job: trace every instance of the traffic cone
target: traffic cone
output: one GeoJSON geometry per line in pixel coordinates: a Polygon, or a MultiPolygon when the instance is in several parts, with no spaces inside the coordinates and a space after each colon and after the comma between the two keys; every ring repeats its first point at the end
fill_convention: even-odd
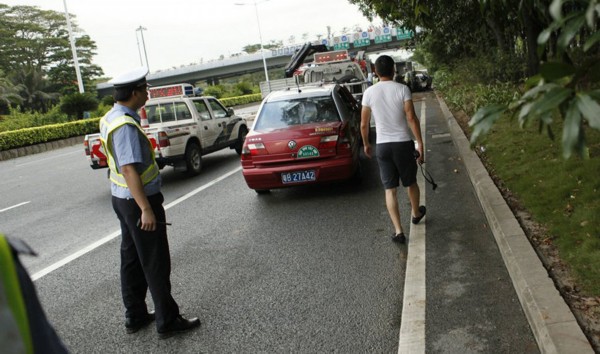
{"type": "Polygon", "coordinates": [[[149,127],[149,123],[147,117],[145,107],[142,107],[141,110],[140,114],[141,118],[141,127],[143,128],[147,128],[149,127]]]}

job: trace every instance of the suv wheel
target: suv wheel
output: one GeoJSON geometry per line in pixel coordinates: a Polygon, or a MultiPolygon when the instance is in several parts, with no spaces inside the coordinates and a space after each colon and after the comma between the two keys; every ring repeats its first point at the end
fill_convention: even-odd
{"type": "Polygon", "coordinates": [[[241,155],[245,139],[248,132],[246,127],[240,127],[238,135],[238,139],[236,143],[235,144],[235,150],[238,155],[241,155]]]}
{"type": "Polygon", "coordinates": [[[197,175],[201,171],[202,165],[202,160],[201,156],[200,147],[197,143],[190,143],[186,149],[185,155],[185,159],[187,170],[187,174],[192,175],[190,176],[197,175]]]}

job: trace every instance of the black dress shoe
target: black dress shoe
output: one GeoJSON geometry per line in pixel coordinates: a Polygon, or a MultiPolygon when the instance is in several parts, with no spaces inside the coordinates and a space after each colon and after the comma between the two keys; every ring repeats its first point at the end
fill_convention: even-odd
{"type": "Polygon", "coordinates": [[[173,321],[162,329],[158,331],[159,337],[160,339],[164,339],[172,336],[179,333],[187,331],[196,327],[200,327],[201,321],[197,318],[186,319],[179,315],[173,321]]]}
{"type": "Polygon", "coordinates": [[[136,332],[145,327],[155,320],[155,311],[149,311],[145,316],[141,317],[130,317],[126,318],[125,325],[127,333],[131,334],[136,332]]]}

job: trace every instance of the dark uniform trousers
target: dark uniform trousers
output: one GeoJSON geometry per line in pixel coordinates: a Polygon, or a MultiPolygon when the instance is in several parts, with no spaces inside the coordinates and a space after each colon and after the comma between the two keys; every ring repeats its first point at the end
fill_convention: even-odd
{"type": "MultiPolygon", "coordinates": [[[[119,198],[112,196],[112,205],[120,221],[122,235],[121,250],[121,290],[126,311],[125,315],[129,318],[138,318],[147,314],[147,308],[145,300],[147,291],[149,289],[155,306],[157,330],[161,330],[179,315],[179,308],[171,294],[170,272],[171,268],[169,248],[165,224],[158,223],[155,231],[149,232],[141,230],[137,224],[141,216],[141,210],[133,198],[127,199],[119,198]]],[[[162,193],[147,196],[158,222],[165,222],[165,211],[162,205],[164,198],[162,193]]]]}

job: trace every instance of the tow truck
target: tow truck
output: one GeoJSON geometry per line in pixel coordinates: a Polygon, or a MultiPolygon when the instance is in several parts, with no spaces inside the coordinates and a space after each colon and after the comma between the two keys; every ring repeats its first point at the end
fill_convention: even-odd
{"type": "Polygon", "coordinates": [[[284,70],[285,78],[263,82],[259,84],[262,97],[265,98],[270,92],[292,88],[310,85],[312,86],[319,83],[337,83],[347,88],[353,95],[359,103],[363,93],[369,85],[367,78],[368,73],[372,68],[366,57],[364,51],[358,52],[355,59],[351,58],[347,50],[341,50],[329,51],[327,46],[322,44],[316,45],[309,43],[305,43],[292,57],[290,61],[284,70]],[[304,62],[306,58],[313,54],[313,62],[306,64],[304,62]]]}
{"type": "MultiPolygon", "coordinates": [[[[142,122],[142,126],[153,146],[157,163],[161,169],[168,165],[173,166],[176,171],[185,172],[190,175],[195,175],[199,173],[202,167],[202,156],[228,147],[240,154],[248,128],[245,120],[234,114],[233,108],[227,108],[216,98],[208,96],[199,96],[198,91],[192,84],[176,84],[149,88],[149,99],[139,112],[142,122]]],[[[106,154],[100,141],[100,133],[85,135],[84,140],[84,150],[92,169],[108,168],[106,154]]]]}

